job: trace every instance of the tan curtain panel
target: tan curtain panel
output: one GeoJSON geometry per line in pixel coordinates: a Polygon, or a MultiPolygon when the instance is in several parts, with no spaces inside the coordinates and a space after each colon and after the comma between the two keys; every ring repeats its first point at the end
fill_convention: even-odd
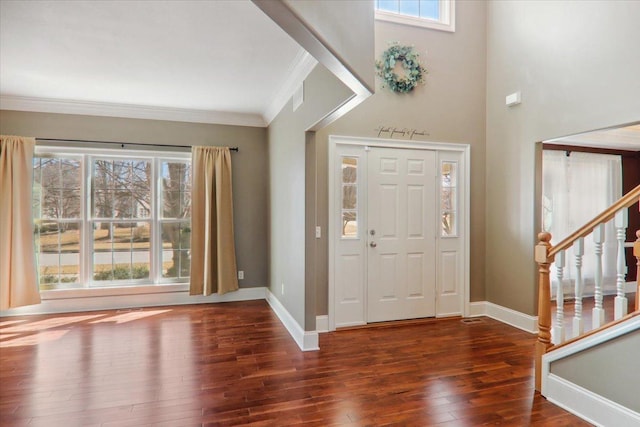
{"type": "Polygon", "coordinates": [[[209,295],[213,293],[224,294],[238,289],[237,270],[234,237],[233,216],[231,155],[228,147],[192,147],[192,215],[190,295],[209,295]]]}
{"type": "Polygon", "coordinates": [[[34,242],[34,229],[32,215],[32,193],[33,157],[35,145],[35,138],[28,138],[12,136],[0,136],[0,299],[0,309],[5,310],[10,308],[41,303],[36,274],[34,242]]]}

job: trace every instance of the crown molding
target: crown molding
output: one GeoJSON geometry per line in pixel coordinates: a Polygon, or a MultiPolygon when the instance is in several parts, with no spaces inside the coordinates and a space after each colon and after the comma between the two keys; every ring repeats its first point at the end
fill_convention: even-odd
{"type": "Polygon", "coordinates": [[[283,84],[276,92],[272,98],[273,100],[263,113],[263,119],[268,126],[284,107],[297,89],[304,81],[318,63],[316,59],[302,48],[291,65],[283,84]]]}
{"type": "Polygon", "coordinates": [[[7,110],[68,114],[129,118],[215,124],[257,127],[265,127],[266,123],[260,114],[237,113],[202,110],[144,106],[136,105],[67,100],[42,98],[0,95],[0,109],[7,110]]]}

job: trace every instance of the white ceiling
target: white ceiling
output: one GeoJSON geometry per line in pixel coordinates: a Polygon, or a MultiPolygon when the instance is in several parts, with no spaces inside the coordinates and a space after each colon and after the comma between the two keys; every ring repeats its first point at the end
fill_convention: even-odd
{"type": "Polygon", "coordinates": [[[18,105],[47,106],[52,108],[77,107],[72,112],[81,111],[83,107],[96,110],[105,103],[110,111],[140,110],[161,112],[198,113],[207,119],[186,121],[216,121],[258,125],[268,123],[282,106],[273,103],[286,102],[292,91],[291,79],[308,67],[309,55],[249,0],[182,1],[36,1],[32,0],[14,1],[1,0],[0,5],[0,92],[3,109],[18,105]]]}
{"type": "Polygon", "coordinates": [[[640,123],[628,126],[594,131],[566,137],[545,141],[545,143],[549,143],[563,145],[579,146],[595,148],[603,148],[633,151],[640,151],[640,123]]]}

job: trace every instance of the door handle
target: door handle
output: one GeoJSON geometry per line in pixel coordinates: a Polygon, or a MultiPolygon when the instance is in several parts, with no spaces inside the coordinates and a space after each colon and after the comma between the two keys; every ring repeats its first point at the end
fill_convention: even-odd
{"type": "Polygon", "coordinates": [[[377,243],[373,241],[371,241],[369,245],[369,246],[373,248],[377,247],[377,243]]]}

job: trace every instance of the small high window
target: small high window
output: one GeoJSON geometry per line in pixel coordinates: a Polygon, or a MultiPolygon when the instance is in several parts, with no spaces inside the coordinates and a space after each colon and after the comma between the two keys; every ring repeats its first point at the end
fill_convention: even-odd
{"type": "Polygon", "coordinates": [[[423,27],[452,32],[455,32],[455,0],[376,0],[375,4],[376,10],[376,19],[403,24],[423,27]]]}

